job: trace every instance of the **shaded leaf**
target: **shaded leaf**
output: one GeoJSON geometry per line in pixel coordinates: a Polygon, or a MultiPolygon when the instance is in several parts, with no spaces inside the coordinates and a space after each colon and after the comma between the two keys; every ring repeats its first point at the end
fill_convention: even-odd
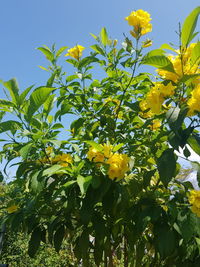
{"type": "Polygon", "coordinates": [[[41,233],[41,230],[39,226],[37,227],[33,230],[33,231],[31,235],[30,241],[29,242],[28,253],[30,257],[34,257],[40,245],[42,231],[41,233]]]}
{"type": "Polygon", "coordinates": [[[173,149],[168,148],[170,149],[165,150],[157,161],[157,164],[160,178],[164,185],[167,186],[168,184],[175,175],[176,171],[176,157],[173,150],[173,149]]]}

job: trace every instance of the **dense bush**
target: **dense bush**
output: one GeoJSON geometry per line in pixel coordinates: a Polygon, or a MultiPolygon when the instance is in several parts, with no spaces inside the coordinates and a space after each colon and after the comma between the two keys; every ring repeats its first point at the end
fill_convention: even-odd
{"type": "MultiPolygon", "coordinates": [[[[181,147],[186,158],[190,156],[188,145],[200,156],[199,118],[200,82],[200,41],[192,42],[197,35],[195,29],[200,10],[198,6],[186,19],[179,31],[178,45],[163,44],[160,48],[146,52],[152,44],[151,40],[142,38],[152,30],[150,14],[142,10],[133,11],[126,19],[132,28],[130,37],[126,37],[121,47],[109,37],[104,27],[98,36],[92,34],[96,42],[85,58],[82,53],[87,53],[80,44],[68,50],[66,64],[71,64],[76,71],[69,76],[57,62],[67,47],[56,50],[55,45],[51,48],[46,46],[37,48],[46,56],[50,66],[41,68],[51,73],[47,83],[37,88],[29,87],[21,92],[15,79],[2,83],[10,99],[0,99],[1,116],[0,131],[3,137],[2,159],[6,159],[9,165],[13,159],[17,167],[16,176],[9,186],[9,190],[1,197],[6,204],[2,209],[1,222],[6,224],[10,231],[28,232],[30,236],[28,253],[33,258],[39,249],[44,253],[41,247],[49,243],[53,245],[56,251],[61,251],[63,240],[68,240],[78,263],[82,266],[115,266],[123,263],[123,267],[157,266],[199,266],[200,228],[200,191],[194,189],[190,183],[183,183],[176,178],[180,169],[175,151],[181,147]],[[157,68],[157,76],[139,71],[139,66],[151,65],[157,68]],[[66,122],[71,116],[74,120],[66,134],[66,122]],[[101,68],[101,79],[97,79],[97,71],[101,68]]],[[[41,253],[35,261],[44,260],[41,253]]],[[[200,164],[196,163],[197,170],[200,164]]]]}

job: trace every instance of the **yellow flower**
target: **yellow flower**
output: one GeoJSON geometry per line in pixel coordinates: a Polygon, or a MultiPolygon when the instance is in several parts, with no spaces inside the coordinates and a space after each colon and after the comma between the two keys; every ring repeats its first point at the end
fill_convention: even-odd
{"type": "Polygon", "coordinates": [[[105,157],[108,158],[113,154],[112,152],[113,146],[111,145],[104,144],[102,145],[101,145],[103,149],[103,151],[102,151],[105,157]]]}
{"type": "Polygon", "coordinates": [[[159,129],[161,125],[161,121],[158,119],[156,119],[152,121],[152,125],[149,125],[149,128],[154,131],[159,129]]]}
{"type": "Polygon", "coordinates": [[[13,206],[9,206],[7,209],[8,213],[14,213],[15,212],[20,208],[16,205],[11,205],[13,206]]]}
{"type": "Polygon", "coordinates": [[[45,150],[48,155],[52,153],[53,151],[53,147],[49,146],[45,149],[45,150]]]}
{"type": "Polygon", "coordinates": [[[189,47],[184,49],[181,51],[177,50],[177,55],[169,55],[168,57],[171,62],[172,62],[175,72],[175,73],[168,71],[160,69],[157,69],[158,74],[164,79],[170,80],[175,82],[176,83],[185,75],[200,74],[200,70],[199,65],[195,64],[191,64],[191,61],[192,51],[196,44],[194,43],[192,43],[189,47]]]}
{"type": "Polygon", "coordinates": [[[199,218],[200,216],[200,190],[191,190],[190,192],[189,201],[192,206],[191,208],[192,212],[196,214],[199,218]]]}
{"type": "Polygon", "coordinates": [[[139,9],[139,10],[131,12],[131,14],[125,18],[130,26],[133,26],[133,31],[130,32],[134,38],[138,39],[139,38],[143,35],[147,33],[152,31],[152,24],[150,23],[151,19],[150,14],[147,12],[143,10],[139,9]]]}
{"type": "Polygon", "coordinates": [[[193,90],[191,93],[191,98],[188,100],[187,104],[189,108],[188,114],[186,115],[191,116],[192,116],[196,114],[196,112],[200,112],[200,104],[199,106],[200,100],[200,84],[198,84],[193,90]]]}
{"type": "Polygon", "coordinates": [[[140,108],[142,111],[142,117],[147,118],[153,117],[155,114],[159,115],[162,111],[163,104],[166,98],[171,96],[174,95],[176,86],[173,86],[171,82],[166,85],[163,84],[157,81],[147,94],[144,100],[142,100],[139,104],[140,108]]]}
{"type": "Polygon", "coordinates": [[[70,56],[78,60],[80,60],[81,55],[82,57],[82,52],[85,48],[84,47],[80,45],[76,45],[76,46],[68,50],[68,53],[64,56],[70,56]]]}
{"type": "Polygon", "coordinates": [[[121,154],[115,153],[108,159],[106,163],[110,165],[108,171],[108,175],[110,179],[120,179],[124,178],[125,174],[129,169],[129,167],[128,165],[130,160],[128,156],[125,154],[121,154]]]}
{"type": "Polygon", "coordinates": [[[104,157],[103,153],[102,153],[95,148],[94,147],[90,147],[88,152],[87,155],[87,156],[90,161],[99,162],[104,162],[104,157]]]}
{"type": "Polygon", "coordinates": [[[68,154],[62,153],[64,154],[57,155],[53,158],[52,159],[52,163],[57,163],[64,167],[66,167],[70,164],[71,164],[73,160],[70,154],[68,154]]]}

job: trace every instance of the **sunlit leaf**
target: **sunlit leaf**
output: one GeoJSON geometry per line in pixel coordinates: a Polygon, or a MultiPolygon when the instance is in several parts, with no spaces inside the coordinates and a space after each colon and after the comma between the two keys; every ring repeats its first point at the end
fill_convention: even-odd
{"type": "Polygon", "coordinates": [[[192,40],[194,36],[193,36],[197,23],[198,17],[200,13],[200,6],[199,6],[193,10],[185,20],[182,27],[181,38],[182,45],[183,47],[187,47],[188,45],[192,40]]]}

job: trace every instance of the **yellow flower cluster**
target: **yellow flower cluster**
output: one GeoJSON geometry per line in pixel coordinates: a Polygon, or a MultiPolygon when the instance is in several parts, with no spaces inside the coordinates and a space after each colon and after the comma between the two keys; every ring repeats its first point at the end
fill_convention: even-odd
{"type": "Polygon", "coordinates": [[[62,153],[64,154],[57,155],[53,158],[51,159],[52,163],[57,163],[64,167],[66,167],[70,164],[71,164],[73,160],[70,154],[68,154],[62,153]]]}
{"type": "Polygon", "coordinates": [[[139,39],[141,36],[146,34],[147,33],[152,31],[152,24],[150,23],[151,19],[150,14],[147,12],[143,10],[139,9],[139,10],[131,12],[131,14],[125,18],[130,26],[133,26],[133,31],[130,31],[131,34],[134,38],[139,39]]]}
{"type": "Polygon", "coordinates": [[[13,213],[17,211],[19,208],[17,205],[11,205],[13,206],[9,206],[7,209],[8,214],[9,213],[13,213]]]}
{"type": "Polygon", "coordinates": [[[129,158],[126,154],[114,153],[112,152],[113,146],[104,144],[102,145],[101,146],[102,150],[99,150],[93,147],[90,147],[88,152],[87,155],[89,160],[95,162],[108,164],[109,165],[108,172],[108,177],[111,179],[119,179],[117,180],[124,178],[125,174],[129,169],[129,163],[130,159],[129,158]]]}
{"type": "Polygon", "coordinates": [[[145,99],[142,100],[139,105],[140,105],[140,109],[142,110],[142,116],[145,118],[149,118],[159,114],[162,112],[162,107],[164,102],[166,98],[171,96],[174,95],[175,91],[175,86],[172,85],[171,82],[166,85],[163,84],[159,82],[156,82],[155,84],[146,95],[145,99]]]}
{"type": "Polygon", "coordinates": [[[191,207],[192,212],[196,214],[199,218],[200,216],[200,191],[198,190],[191,190],[190,192],[189,201],[192,206],[191,207]]]}
{"type": "Polygon", "coordinates": [[[52,164],[59,164],[64,167],[66,167],[70,164],[72,164],[73,160],[71,155],[69,154],[64,153],[56,155],[52,157],[53,149],[53,148],[49,146],[49,147],[46,148],[45,151],[47,155],[47,156],[37,161],[37,163],[52,164]]]}
{"type": "Polygon", "coordinates": [[[193,90],[191,93],[191,97],[188,101],[187,103],[189,110],[187,115],[190,116],[196,115],[195,114],[196,112],[200,112],[200,82],[193,90]]]}
{"type": "Polygon", "coordinates": [[[197,43],[193,43],[187,48],[186,48],[180,52],[181,51],[177,50],[177,55],[173,56],[172,55],[168,56],[169,60],[172,62],[175,72],[175,73],[169,71],[158,69],[157,70],[158,74],[164,79],[170,80],[176,83],[184,76],[182,75],[200,74],[200,69],[198,65],[199,64],[191,64],[191,59],[192,51],[196,44],[197,43]]]}
{"type": "Polygon", "coordinates": [[[70,56],[78,60],[80,60],[81,55],[82,57],[82,52],[85,48],[84,47],[80,45],[76,45],[76,46],[68,50],[68,53],[64,56],[70,56]]]}

